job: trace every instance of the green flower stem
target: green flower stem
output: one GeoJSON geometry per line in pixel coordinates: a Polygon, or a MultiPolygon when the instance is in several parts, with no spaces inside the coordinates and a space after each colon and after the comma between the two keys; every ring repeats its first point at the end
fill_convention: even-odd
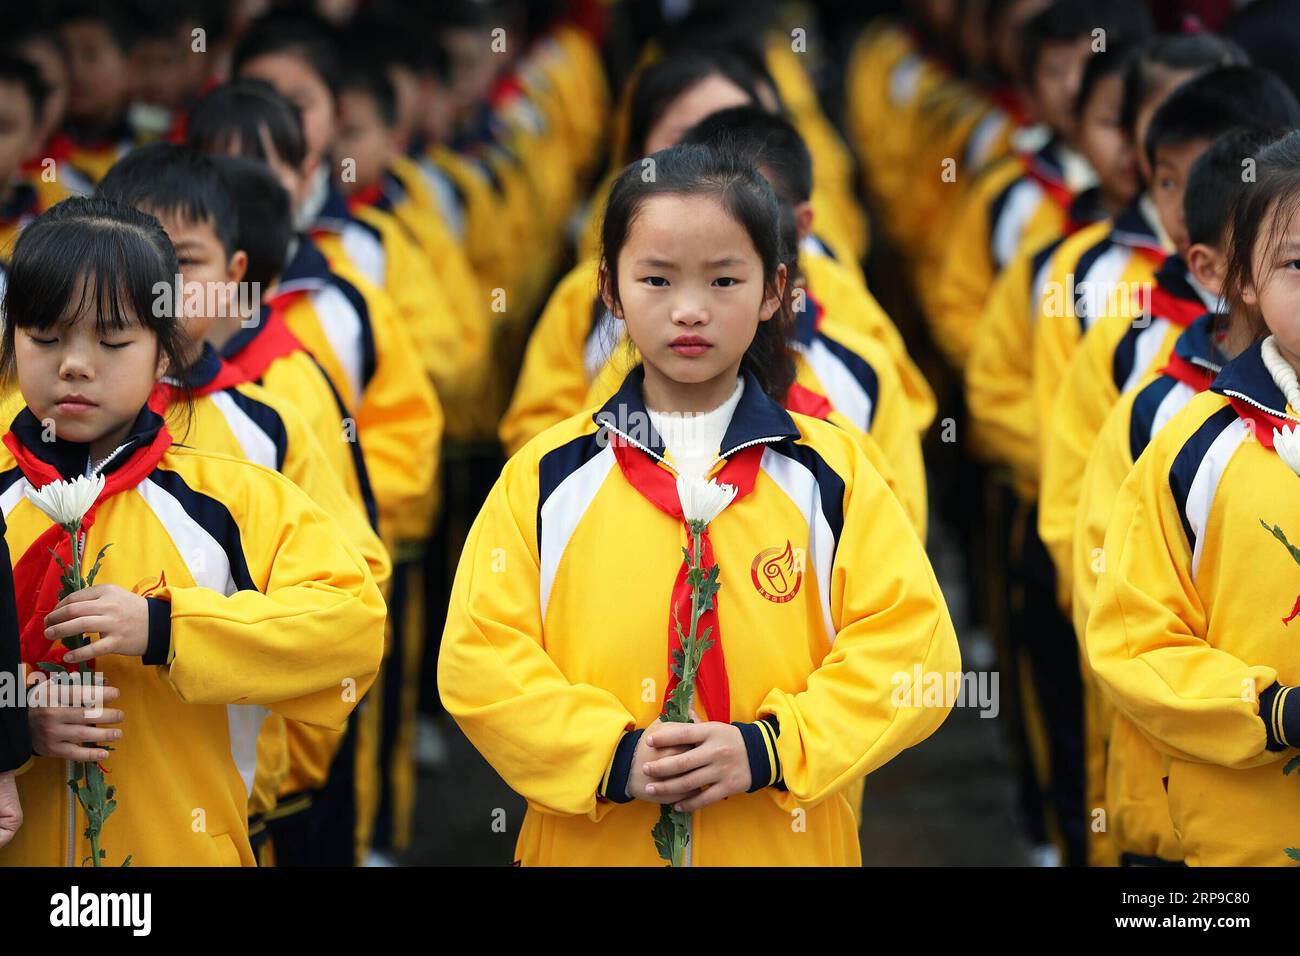
{"type": "MultiPolygon", "coordinates": [[[[678,684],[665,709],[664,719],[668,722],[690,723],[694,691],[694,685],[701,658],[698,625],[705,608],[702,598],[706,577],[701,566],[703,523],[693,521],[688,524],[692,540],[692,555],[687,574],[694,577],[691,593],[691,618],[688,633],[682,634],[679,621],[677,629],[682,648],[682,665],[678,684]]],[[[685,848],[689,840],[690,813],[673,810],[670,804],[661,804],[659,823],[653,831],[660,849],[660,855],[674,867],[683,866],[685,848]]]]}
{"type": "MultiPolygon", "coordinates": [[[[92,867],[101,867],[104,854],[100,847],[100,838],[105,818],[115,810],[112,788],[106,787],[102,768],[95,762],[74,762],[73,777],[67,782],[86,815],[87,823],[85,834],[90,842],[92,867]]],[[[79,525],[64,526],[70,538],[72,557],[70,564],[65,570],[64,586],[59,595],[60,599],[83,589],[93,582],[94,570],[91,575],[92,581],[88,582],[82,572],[82,549],[79,525]]],[[[83,634],[62,639],[65,648],[74,649],[83,647],[90,643],[89,639],[83,634]]],[[[92,664],[74,664],[79,683],[84,687],[83,677],[95,673],[92,664]]]]}

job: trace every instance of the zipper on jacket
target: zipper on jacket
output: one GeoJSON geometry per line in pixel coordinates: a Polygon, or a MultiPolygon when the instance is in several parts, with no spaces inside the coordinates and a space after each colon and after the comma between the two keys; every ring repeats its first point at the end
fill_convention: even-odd
{"type": "Polygon", "coordinates": [[[1241,393],[1234,390],[1225,390],[1223,394],[1240,399],[1257,408],[1271,415],[1294,422],[1300,422],[1300,419],[1295,417],[1268,407],[1241,393]]]}

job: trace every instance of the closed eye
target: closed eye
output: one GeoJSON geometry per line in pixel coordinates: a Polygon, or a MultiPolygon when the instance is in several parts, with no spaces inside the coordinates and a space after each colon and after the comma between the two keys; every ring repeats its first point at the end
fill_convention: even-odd
{"type": "Polygon", "coordinates": [[[129,340],[124,342],[114,343],[105,341],[101,341],[101,344],[110,349],[119,350],[133,343],[129,340]]]}
{"type": "Polygon", "coordinates": [[[45,346],[54,344],[59,340],[56,338],[43,339],[29,334],[28,336],[29,340],[37,344],[45,346]]]}

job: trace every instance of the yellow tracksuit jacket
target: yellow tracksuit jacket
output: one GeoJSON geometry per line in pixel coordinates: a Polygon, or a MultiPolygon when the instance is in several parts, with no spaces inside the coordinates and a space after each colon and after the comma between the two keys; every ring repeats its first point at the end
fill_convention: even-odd
{"type": "Polygon", "coordinates": [[[1165,365],[1177,339],[1194,317],[1217,308],[1216,299],[1190,283],[1180,257],[1169,257],[1157,275],[1158,289],[1169,293],[1173,308],[1148,307],[1136,321],[1121,314],[1100,319],[1088,332],[1074,356],[1052,410],[1050,426],[1044,431],[1038,531],[1057,568],[1060,605],[1067,614],[1071,606],[1072,542],[1083,475],[1094,442],[1111,408],[1121,395],[1136,388],[1147,377],[1165,365]]]}
{"type": "MultiPolygon", "coordinates": [[[[284,474],[335,520],[361,554],[382,594],[392,569],[387,552],[367,520],[363,502],[348,495],[319,442],[293,402],[274,395],[254,383],[246,383],[195,398],[192,417],[187,415],[183,405],[172,406],[167,417],[169,431],[181,442],[195,448],[251,461],[284,474]]],[[[264,724],[259,737],[258,773],[250,799],[250,818],[274,808],[277,794],[293,766],[298,775],[314,778],[318,787],[323,783],[340,737],[334,730],[293,723],[292,739],[301,746],[290,749],[282,718],[272,713],[264,724]],[[283,747],[287,759],[276,756],[283,747]]],[[[199,389],[220,373],[220,359],[209,345],[187,375],[192,386],[199,389]]],[[[342,446],[337,430],[330,438],[342,446]]]]}
{"type": "Polygon", "coordinates": [[[1154,275],[1172,246],[1165,237],[1149,201],[1139,199],[1111,220],[1088,225],[1062,242],[1050,261],[1040,297],[1033,346],[1035,404],[1042,418],[1041,424],[1044,434],[1050,427],[1050,415],[1076,346],[1091,327],[1105,315],[1133,317],[1140,309],[1140,292],[1154,283],[1154,275]]]}
{"type": "Polygon", "coordinates": [[[1086,645],[1092,667],[1114,704],[1163,754],[1170,817],[1189,866],[1292,865],[1284,849],[1295,846],[1300,799],[1294,777],[1282,773],[1300,737],[1293,686],[1300,678],[1300,649],[1287,622],[1294,615],[1300,572],[1288,542],[1300,536],[1295,473],[1269,446],[1273,421],[1299,422],[1264,367],[1257,344],[1223,368],[1210,391],[1196,396],[1154,437],[1121,488],[1105,542],[1107,560],[1088,622],[1086,645]]]}
{"type": "Polygon", "coordinates": [[[814,204],[834,217],[837,233],[847,238],[854,262],[864,259],[868,253],[869,239],[866,216],[857,199],[854,183],[854,160],[845,142],[822,110],[818,96],[804,64],[806,59],[792,50],[789,35],[775,30],[768,36],[765,48],[765,59],[783,105],[807,146],[811,155],[813,167],[814,194],[822,199],[814,204]]]}
{"type": "MultiPolygon", "coordinates": [[[[285,477],[245,460],[173,445],[150,475],[136,486],[104,501],[85,540],[87,555],[112,542],[96,583],[114,584],[152,598],[150,625],[160,646],[171,645],[165,666],[113,655],[95,661],[107,684],[121,689],[122,734],[108,763],[119,806],[105,825],[103,842],[114,864],[130,852],[136,865],[254,865],[247,829],[248,800],[256,773],[256,737],[266,711],[331,728],[342,726],[353,706],[338,689],[352,679],[360,694],[370,685],[379,666],[385,613],[382,598],[363,558],[339,524],[285,477]]],[[[90,851],[67,786],[67,763],[38,756],[19,781],[26,823],[0,857],[5,865],[79,865],[90,851]]],[[[11,555],[22,555],[50,522],[22,493],[27,483],[7,448],[0,455],[0,492],[11,555]]],[[[40,441],[41,423],[26,410],[15,419],[14,431],[29,449],[69,478],[85,472],[85,445],[40,441]]],[[[133,430],[131,441],[150,442],[162,419],[145,409],[133,430]]]]}
{"type": "Polygon", "coordinates": [[[436,476],[443,418],[436,394],[423,373],[407,333],[382,296],[364,294],[371,288],[361,278],[347,279],[331,269],[322,253],[308,240],[302,237],[274,293],[306,292],[285,309],[285,322],[325,371],[353,417],[377,506],[381,536],[386,543],[423,540],[429,533],[436,508],[436,476]]]}
{"type": "MultiPolygon", "coordinates": [[[[1041,248],[1021,250],[996,279],[978,326],[966,372],[965,385],[972,430],[971,443],[978,458],[1008,466],[1016,492],[1025,502],[1036,502],[1040,469],[1038,416],[1033,385],[1032,344],[1035,333],[1035,322],[1050,260],[1065,238],[1061,236],[1041,248]]],[[[1076,223],[1099,217],[1094,190],[1077,195],[1071,207],[1070,220],[1076,223]]]]}
{"type": "Polygon", "coordinates": [[[439,361],[447,363],[448,374],[434,375],[434,381],[446,418],[446,437],[464,441],[494,437],[495,418],[488,428],[483,424],[482,405],[491,363],[492,323],[487,292],[481,287],[462,248],[440,213],[438,203],[418,163],[406,157],[397,157],[374,207],[393,216],[415,240],[428,265],[432,267],[446,302],[453,307],[447,329],[462,339],[439,361]]]}
{"type": "Polygon", "coordinates": [[[484,357],[485,341],[481,336],[465,335],[459,316],[415,242],[391,214],[374,206],[360,205],[351,210],[341,193],[331,185],[325,203],[311,229],[312,238],[333,269],[350,278],[359,276],[389,296],[415,348],[420,361],[440,394],[444,389],[457,396],[465,386],[472,388],[484,357]]]}
{"type": "MultiPolygon", "coordinates": [[[[620,802],[635,735],[658,715],[667,674],[668,597],[681,560],[682,526],[644,498],[623,476],[607,437],[612,427],[647,450],[629,447],[628,454],[655,456],[654,468],[670,468],[657,437],[647,432],[639,368],[605,409],[572,417],[534,440],[508,462],[471,531],[456,577],[439,663],[439,689],[449,712],[502,777],[530,803],[515,855],[528,865],[659,865],[649,832],[659,808],[648,803],[620,802]],[[605,599],[619,603],[620,640],[609,641],[605,599]],[[643,694],[647,674],[657,688],[653,698],[643,694]],[[636,561],[629,561],[629,540],[636,540],[636,561]]],[[[772,761],[758,733],[750,753],[755,789],[693,814],[693,865],[856,865],[860,860],[854,813],[843,793],[850,784],[933,732],[946,716],[947,705],[911,706],[911,696],[890,696],[900,674],[960,671],[960,660],[950,618],[922,547],[902,510],[849,435],[829,424],[783,411],[746,375],[746,388],[722,444],[725,457],[745,447],[764,446],[754,488],[715,519],[709,531],[722,577],[718,611],[730,689],[730,713],[708,718],[766,723],[776,736],[772,761]],[[750,565],[791,546],[811,557],[777,595],[751,582],[750,565]],[[792,832],[792,814],[806,821],[806,832],[792,832]],[[745,636],[764,634],[761,648],[745,636]]]]}
{"type": "Polygon", "coordinates": [[[997,275],[1013,258],[1018,250],[1037,248],[1061,234],[1066,226],[1069,202],[1062,194],[1071,187],[1066,184],[1066,152],[1054,138],[1033,154],[1014,154],[988,168],[962,198],[945,235],[946,257],[944,268],[926,308],[934,340],[953,368],[963,372],[972,347],[976,325],[997,275]]]}
{"type": "MultiPolygon", "coordinates": [[[[1191,324],[1177,340],[1169,368],[1149,379],[1143,386],[1122,396],[1107,418],[1088,461],[1074,536],[1073,610],[1076,633],[1082,641],[1095,594],[1097,577],[1105,568],[1105,536],[1119,490],[1137,458],[1156,435],[1196,395],[1206,390],[1224,361],[1212,336],[1212,315],[1208,313],[1191,324]]],[[[1169,818],[1168,802],[1163,785],[1164,770],[1162,757],[1127,718],[1116,714],[1086,669],[1089,690],[1094,692],[1088,716],[1104,749],[1099,765],[1088,765],[1090,790],[1096,773],[1101,772],[1108,829],[1116,850],[1128,858],[1180,861],[1183,854],[1169,818]]]]}

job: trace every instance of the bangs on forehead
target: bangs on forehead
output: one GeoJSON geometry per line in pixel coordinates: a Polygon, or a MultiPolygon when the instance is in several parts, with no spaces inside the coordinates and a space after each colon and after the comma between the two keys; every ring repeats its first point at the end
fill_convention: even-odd
{"type": "Polygon", "coordinates": [[[99,331],[122,330],[145,322],[160,295],[165,298],[164,307],[171,310],[173,271],[155,246],[137,230],[105,220],[84,221],[51,224],[44,242],[48,250],[58,250],[57,254],[30,256],[14,262],[6,293],[6,319],[16,327],[45,330],[70,323],[92,315],[99,331]],[[22,295],[24,289],[41,290],[39,295],[22,295]]]}

